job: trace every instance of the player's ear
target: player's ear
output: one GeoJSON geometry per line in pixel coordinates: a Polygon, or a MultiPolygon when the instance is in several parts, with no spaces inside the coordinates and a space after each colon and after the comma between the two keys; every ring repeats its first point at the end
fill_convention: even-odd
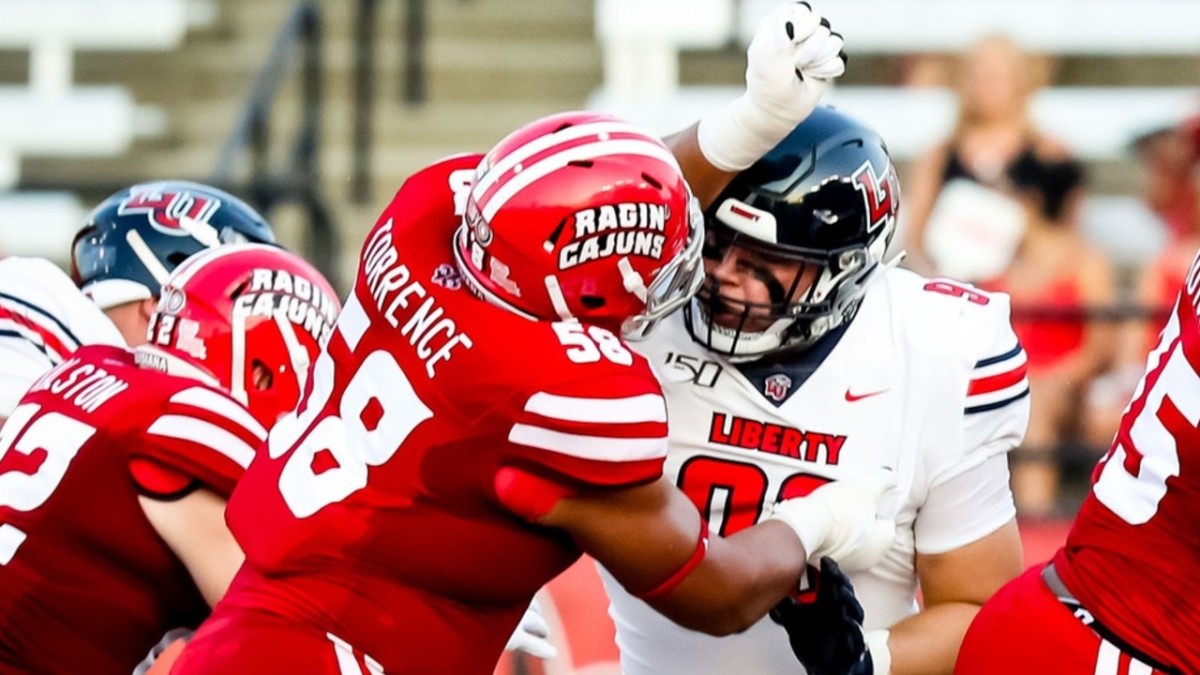
{"type": "Polygon", "coordinates": [[[149,320],[155,311],[158,303],[158,298],[151,297],[140,301],[139,308],[139,312],[142,318],[149,322],[149,320]]]}

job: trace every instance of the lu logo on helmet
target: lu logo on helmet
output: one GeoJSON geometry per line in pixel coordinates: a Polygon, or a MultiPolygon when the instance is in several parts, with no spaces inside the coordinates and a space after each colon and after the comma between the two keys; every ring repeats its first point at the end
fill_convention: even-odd
{"type": "Polygon", "coordinates": [[[863,196],[866,211],[868,215],[867,232],[874,232],[895,218],[898,202],[899,182],[893,167],[889,164],[882,177],[876,175],[872,162],[866,161],[852,174],[852,183],[863,196]]]}
{"type": "Polygon", "coordinates": [[[186,236],[191,233],[182,225],[181,220],[187,218],[192,221],[207,224],[221,207],[221,200],[208,196],[187,191],[167,191],[148,189],[135,191],[119,205],[118,215],[126,215],[144,213],[155,228],[172,235],[186,236]]]}

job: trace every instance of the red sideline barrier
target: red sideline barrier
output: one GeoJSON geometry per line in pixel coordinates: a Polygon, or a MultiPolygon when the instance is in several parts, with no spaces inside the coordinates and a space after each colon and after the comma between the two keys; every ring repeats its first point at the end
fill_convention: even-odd
{"type": "MultiPolygon", "coordinates": [[[[508,655],[500,663],[495,675],[619,675],[618,655],[614,640],[615,629],[607,614],[607,601],[593,562],[585,557],[553,581],[541,595],[541,604],[559,652],[558,657],[546,664],[537,659],[508,655]]],[[[1021,529],[1026,567],[1048,560],[1062,544],[1071,525],[1068,520],[1021,522],[1021,529]]]]}

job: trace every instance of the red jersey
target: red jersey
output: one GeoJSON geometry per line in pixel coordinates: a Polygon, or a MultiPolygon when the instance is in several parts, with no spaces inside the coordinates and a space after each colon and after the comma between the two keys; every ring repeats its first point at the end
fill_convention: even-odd
{"type": "Polygon", "coordinates": [[[33,384],[0,432],[0,673],[127,675],[169,628],[196,625],[209,611],[188,572],[148,522],[138,500],[139,493],[155,492],[174,481],[176,491],[195,481],[225,496],[267,433],[242,406],[227,395],[193,380],[139,368],[132,352],[118,347],[85,346],[33,384]]]}
{"type": "Polygon", "coordinates": [[[173,672],[246,672],[263,651],[294,652],[284,643],[246,638],[265,622],[305,631],[334,654],[328,634],[366,654],[387,673],[491,673],[508,638],[536,590],[578,559],[581,550],[563,532],[530,524],[562,495],[587,488],[635,485],[659,479],[666,450],[666,409],[659,384],[648,363],[607,330],[575,323],[534,322],[473,297],[459,278],[450,240],[457,225],[455,190],[468,187],[478,156],[449,159],[410,177],[387,208],[363,247],[354,290],[346,302],[327,350],[316,362],[312,390],[296,412],[276,425],[266,453],[250,468],[230,502],[227,519],[247,555],[247,564],[173,672]]]}
{"type": "Polygon", "coordinates": [[[1200,259],[1193,262],[1173,312],[1148,360],[1147,372],[1125,412],[1111,450],[1095,472],[1093,487],[1055,564],[1067,588],[1109,631],[1156,661],[1189,672],[1200,672],[1200,549],[1200,392],[1200,259]]]}

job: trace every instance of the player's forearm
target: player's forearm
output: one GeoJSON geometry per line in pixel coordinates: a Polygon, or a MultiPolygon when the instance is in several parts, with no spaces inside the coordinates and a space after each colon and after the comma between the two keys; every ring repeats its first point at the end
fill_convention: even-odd
{"type": "Polygon", "coordinates": [[[687,128],[664,139],[664,141],[678,160],[684,175],[701,205],[707,208],[736,175],[722,171],[710,163],[700,149],[697,132],[698,124],[693,124],[687,128]]]}
{"type": "Polygon", "coordinates": [[[707,554],[702,562],[670,593],[649,601],[654,608],[683,627],[715,635],[724,635],[743,631],[764,617],[773,606],[796,588],[804,568],[803,562],[807,556],[797,537],[783,523],[767,522],[741,532],[728,539],[712,536],[707,554]]]}
{"type": "MultiPolygon", "coordinates": [[[[962,602],[948,602],[928,607],[919,613],[892,626],[888,642],[891,659],[891,675],[951,675],[960,645],[968,627],[980,609],[979,605],[962,602]]],[[[888,675],[883,672],[875,675],[888,675]]]]}

